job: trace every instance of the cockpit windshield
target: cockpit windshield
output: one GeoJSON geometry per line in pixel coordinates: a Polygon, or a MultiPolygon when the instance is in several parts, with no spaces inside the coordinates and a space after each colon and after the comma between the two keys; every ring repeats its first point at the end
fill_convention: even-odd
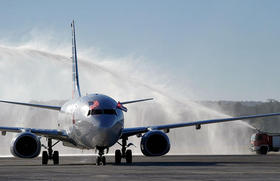
{"type": "Polygon", "coordinates": [[[91,109],[93,110],[89,110],[88,115],[88,116],[91,115],[99,115],[103,114],[108,115],[117,115],[116,111],[113,109],[91,109]]]}
{"type": "Polygon", "coordinates": [[[103,114],[103,111],[100,109],[95,109],[91,110],[91,115],[103,114]]]}
{"type": "Polygon", "coordinates": [[[116,115],[116,111],[113,109],[105,109],[103,110],[104,114],[112,114],[116,115]]]}

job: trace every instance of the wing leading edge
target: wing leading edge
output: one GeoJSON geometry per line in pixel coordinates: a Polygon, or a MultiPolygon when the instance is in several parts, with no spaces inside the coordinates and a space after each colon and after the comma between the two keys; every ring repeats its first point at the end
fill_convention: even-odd
{"type": "Polygon", "coordinates": [[[149,98],[145,99],[142,99],[129,101],[121,102],[119,103],[123,105],[128,104],[140,102],[146,101],[153,100],[153,98],[149,98]]]}
{"type": "Polygon", "coordinates": [[[4,134],[5,136],[6,132],[20,133],[25,132],[30,132],[36,134],[37,136],[41,136],[45,137],[62,141],[71,142],[72,142],[65,130],[49,129],[36,129],[32,128],[14,127],[0,127],[0,131],[1,131],[3,136],[4,134]]]}
{"type": "Polygon", "coordinates": [[[271,113],[269,114],[262,114],[245,116],[229,118],[213,119],[209,120],[205,120],[190,122],[180,123],[174,124],[170,124],[154,126],[142,127],[128,128],[124,128],[122,132],[122,137],[127,137],[143,133],[147,132],[151,130],[168,130],[169,132],[169,129],[184,127],[195,126],[199,129],[201,126],[202,125],[207,124],[218,123],[234,121],[239,120],[244,120],[249,119],[260,118],[276,116],[280,116],[280,113],[271,113]]]}
{"type": "Polygon", "coordinates": [[[1,103],[4,103],[13,104],[27,106],[31,107],[35,107],[39,108],[48,109],[60,111],[61,107],[59,106],[44,105],[38,104],[34,104],[28,103],[18,102],[8,101],[0,100],[1,103]]]}

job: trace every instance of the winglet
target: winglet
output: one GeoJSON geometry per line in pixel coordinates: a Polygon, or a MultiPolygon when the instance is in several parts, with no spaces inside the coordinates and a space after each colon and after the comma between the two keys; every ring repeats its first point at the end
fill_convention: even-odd
{"type": "Polygon", "coordinates": [[[72,30],[72,79],[73,85],[72,98],[81,97],[79,82],[78,68],[77,57],[76,45],[75,30],[74,19],[71,24],[72,30]]]}

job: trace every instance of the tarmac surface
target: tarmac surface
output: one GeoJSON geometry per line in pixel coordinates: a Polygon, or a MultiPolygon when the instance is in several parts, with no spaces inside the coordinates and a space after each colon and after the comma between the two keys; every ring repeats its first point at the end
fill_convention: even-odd
{"type": "Polygon", "coordinates": [[[154,157],[134,156],[132,164],[128,165],[124,164],[118,165],[114,165],[114,157],[107,155],[107,165],[103,166],[95,166],[95,156],[82,156],[60,157],[60,165],[52,165],[51,160],[49,165],[45,166],[41,166],[41,158],[31,159],[5,158],[0,158],[0,180],[61,180],[65,181],[76,180],[109,180],[113,181],[118,180],[132,180],[134,181],[139,180],[143,181],[152,180],[197,180],[253,180],[269,181],[272,180],[280,180],[280,155],[275,154],[266,156],[254,155],[248,155],[194,156],[172,156],[154,157]]]}

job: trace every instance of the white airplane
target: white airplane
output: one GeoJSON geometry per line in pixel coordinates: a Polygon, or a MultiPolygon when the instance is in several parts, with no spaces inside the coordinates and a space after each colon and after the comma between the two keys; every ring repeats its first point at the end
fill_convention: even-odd
{"type": "Polygon", "coordinates": [[[77,57],[74,20],[71,25],[72,29],[72,56],[73,70],[72,74],[73,84],[73,95],[71,99],[61,106],[43,105],[0,100],[0,102],[41,108],[59,111],[58,129],[40,129],[17,127],[0,127],[1,134],[6,136],[6,132],[13,132],[18,133],[16,137],[12,141],[10,149],[12,154],[17,157],[24,158],[35,158],[41,153],[41,146],[48,150],[42,152],[42,165],[48,164],[48,160],[53,160],[53,164],[59,164],[59,151],[53,151],[53,147],[59,142],[62,142],[64,146],[72,147],[82,149],[98,149],[98,155],[96,161],[96,165],[106,165],[106,160],[103,151],[108,151],[110,147],[117,143],[121,144],[121,150],[115,150],[115,163],[120,164],[122,158],[126,159],[126,163],[132,163],[132,151],[128,147],[132,145],[131,143],[127,144],[128,137],[135,135],[142,138],[140,146],[142,153],[146,156],[161,156],[167,154],[170,149],[170,143],[167,134],[170,129],[182,127],[195,126],[198,130],[204,124],[218,123],[232,121],[274,116],[279,116],[280,113],[276,113],[253,115],[239,117],[218,119],[197,121],[163,125],[128,128],[124,128],[124,117],[123,112],[127,112],[127,108],[123,105],[144,101],[152,100],[152,98],[121,102],[118,102],[108,96],[100,94],[90,94],[83,97],[80,92],[77,57]],[[47,146],[41,144],[40,137],[46,137],[48,141],[47,146]],[[57,140],[53,145],[52,140],[57,140]],[[121,139],[121,143],[117,142],[121,139]]]}

